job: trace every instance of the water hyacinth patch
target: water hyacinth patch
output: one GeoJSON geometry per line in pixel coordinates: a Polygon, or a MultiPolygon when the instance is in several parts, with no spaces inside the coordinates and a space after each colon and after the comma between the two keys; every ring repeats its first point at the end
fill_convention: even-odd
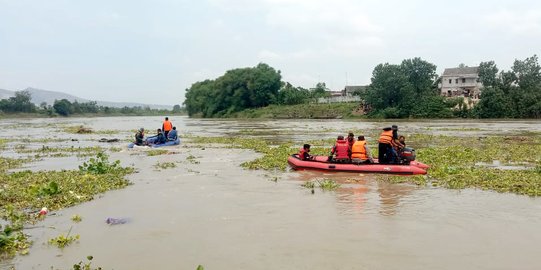
{"type": "MultiPolygon", "coordinates": [[[[49,211],[54,211],[94,199],[94,195],[110,190],[122,188],[130,184],[124,177],[133,172],[133,168],[121,168],[118,161],[110,162],[104,153],[83,164],[80,170],[42,171],[23,171],[11,173],[6,173],[7,169],[13,168],[21,164],[21,161],[6,159],[0,165],[0,217],[9,223],[2,229],[10,228],[0,237],[2,242],[0,246],[0,257],[12,257],[16,252],[26,253],[30,243],[22,230],[24,224],[37,222],[44,217],[38,214],[38,210],[46,207],[49,211]]],[[[60,239],[60,243],[65,239],[60,239]]]]}
{"type": "MultiPolygon", "coordinates": [[[[431,166],[426,176],[396,176],[382,175],[378,179],[395,183],[411,183],[419,185],[425,185],[429,183],[434,186],[438,186],[455,189],[470,188],[475,188],[535,196],[541,196],[541,177],[539,177],[541,169],[541,137],[536,133],[531,136],[477,136],[463,137],[423,134],[413,134],[407,136],[407,143],[417,148],[417,159],[431,166]],[[489,168],[477,166],[481,162],[492,163],[495,159],[504,164],[519,164],[525,166],[523,170],[506,170],[498,168],[489,168]]],[[[284,171],[288,168],[287,161],[288,156],[298,151],[298,147],[294,147],[291,142],[272,146],[263,140],[253,138],[231,137],[189,137],[194,143],[207,145],[220,144],[230,148],[251,149],[263,156],[241,164],[242,167],[249,169],[277,170],[284,171]]],[[[306,142],[312,144],[311,155],[328,155],[330,146],[334,143],[334,139],[323,139],[318,141],[306,142]]],[[[371,148],[373,157],[377,157],[377,146],[372,142],[371,148]]]]}

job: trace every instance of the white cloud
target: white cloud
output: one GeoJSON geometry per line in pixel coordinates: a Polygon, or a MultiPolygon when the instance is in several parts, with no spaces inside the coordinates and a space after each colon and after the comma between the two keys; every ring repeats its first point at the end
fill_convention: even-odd
{"type": "Polygon", "coordinates": [[[496,30],[507,32],[512,34],[527,35],[537,34],[541,34],[541,10],[516,11],[508,10],[501,10],[495,13],[490,14],[484,17],[484,23],[496,30]]]}

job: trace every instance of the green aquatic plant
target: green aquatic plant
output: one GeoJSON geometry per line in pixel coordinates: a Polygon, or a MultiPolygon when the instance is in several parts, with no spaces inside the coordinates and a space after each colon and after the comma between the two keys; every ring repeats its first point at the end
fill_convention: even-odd
{"type": "Polygon", "coordinates": [[[304,182],[302,185],[302,187],[304,187],[309,189],[313,189],[317,186],[316,185],[315,181],[306,181],[308,182],[304,182]]]}
{"type": "Polygon", "coordinates": [[[191,163],[194,164],[200,164],[200,162],[196,160],[196,157],[190,154],[190,155],[186,157],[186,160],[191,163]]]}
{"type": "Polygon", "coordinates": [[[336,189],[340,187],[340,184],[333,180],[329,179],[324,179],[322,180],[318,180],[317,183],[320,188],[324,190],[332,190],[336,189]]]}
{"type": "Polygon", "coordinates": [[[74,242],[79,240],[80,238],[79,234],[71,236],[70,234],[72,229],[70,227],[70,229],[67,234],[67,235],[62,234],[54,238],[48,240],[48,243],[51,245],[57,246],[58,248],[62,249],[74,242]]]}
{"type": "Polygon", "coordinates": [[[86,163],[81,170],[45,171],[23,171],[7,173],[8,169],[19,166],[25,160],[16,160],[0,158],[0,218],[8,223],[2,227],[0,250],[0,258],[9,258],[17,253],[26,254],[31,243],[23,232],[24,224],[38,222],[43,216],[36,214],[44,206],[53,211],[94,199],[94,195],[113,189],[123,188],[130,183],[124,178],[127,174],[132,173],[134,169],[120,167],[118,161],[110,162],[103,156],[98,156],[91,162],[86,163]]]}
{"type": "MultiPolygon", "coordinates": [[[[86,257],[87,261],[87,262],[80,261],[77,263],[73,265],[72,270],[102,270],[102,267],[92,267],[92,261],[94,257],[90,255],[86,257]]],[[[52,270],[52,267],[51,268],[52,270]]]]}
{"type": "Polygon", "coordinates": [[[0,260],[9,258],[13,256],[18,252],[22,255],[27,254],[31,243],[28,238],[20,229],[16,229],[6,224],[3,228],[0,224],[0,260]]]}
{"type": "Polygon", "coordinates": [[[89,162],[85,162],[79,166],[79,171],[83,172],[95,174],[105,174],[116,169],[120,168],[120,162],[121,161],[117,160],[113,162],[109,162],[108,155],[103,152],[97,154],[96,158],[90,158],[89,162]]]}
{"type": "Polygon", "coordinates": [[[105,150],[102,148],[97,146],[91,147],[77,147],[73,146],[69,147],[51,147],[44,145],[40,148],[21,148],[15,149],[17,153],[23,154],[28,153],[36,153],[36,156],[43,157],[55,157],[66,156],[69,154],[75,154],[81,157],[94,155],[105,150]]]}
{"type": "Polygon", "coordinates": [[[93,133],[93,130],[90,128],[86,127],[82,125],[77,125],[79,126],[69,126],[63,127],[62,131],[66,133],[75,134],[89,134],[93,133]]]}
{"type": "Polygon", "coordinates": [[[114,152],[121,152],[122,150],[122,148],[118,147],[111,147],[110,146],[109,151],[113,153],[114,152]]]}
{"type": "Polygon", "coordinates": [[[30,192],[39,197],[50,196],[56,195],[60,193],[61,193],[58,183],[54,181],[50,181],[50,182],[44,184],[38,185],[31,185],[30,188],[30,192]]]}
{"type": "Polygon", "coordinates": [[[72,216],[71,219],[74,223],[78,223],[82,221],[82,217],[80,215],[76,214],[72,216]]]}
{"type": "Polygon", "coordinates": [[[91,132],[95,134],[108,135],[112,135],[117,134],[121,132],[120,130],[95,130],[91,132]]]}
{"type": "Polygon", "coordinates": [[[150,150],[146,152],[147,156],[154,156],[163,155],[168,153],[168,150],[162,149],[153,149],[151,150],[150,150]]]}
{"type": "Polygon", "coordinates": [[[158,162],[153,166],[157,169],[165,169],[174,168],[178,166],[173,162],[158,162]]]}
{"type": "Polygon", "coordinates": [[[454,189],[475,188],[535,196],[541,196],[541,178],[536,168],[528,169],[528,166],[534,166],[541,158],[541,139],[536,136],[501,136],[479,137],[468,137],[464,138],[449,136],[417,134],[409,137],[422,142],[428,146],[417,149],[417,157],[420,161],[424,161],[431,166],[427,176],[404,177],[394,176],[386,176],[381,179],[395,183],[406,182],[422,185],[429,183],[433,186],[439,186],[454,189]],[[512,164],[525,166],[523,170],[506,170],[497,166],[493,167],[481,166],[477,164],[482,163],[492,164],[496,160],[503,164],[512,164]]]}

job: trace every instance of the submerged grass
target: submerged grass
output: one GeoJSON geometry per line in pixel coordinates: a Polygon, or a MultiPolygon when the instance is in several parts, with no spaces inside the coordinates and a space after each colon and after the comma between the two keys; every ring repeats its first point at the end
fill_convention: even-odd
{"type": "Polygon", "coordinates": [[[103,148],[97,146],[89,147],[73,147],[75,146],[67,147],[51,147],[44,145],[40,148],[36,148],[16,147],[15,151],[20,154],[29,154],[31,153],[36,154],[37,157],[54,157],[67,156],[71,154],[74,154],[81,157],[92,156],[97,154],[103,151],[103,148]]]}
{"type": "Polygon", "coordinates": [[[153,149],[151,150],[150,150],[146,152],[147,156],[154,156],[163,155],[168,153],[168,150],[160,149],[153,149]]]}

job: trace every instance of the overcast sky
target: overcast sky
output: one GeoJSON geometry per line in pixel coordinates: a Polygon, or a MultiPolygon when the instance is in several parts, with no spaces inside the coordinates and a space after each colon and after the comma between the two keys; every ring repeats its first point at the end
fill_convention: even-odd
{"type": "Polygon", "coordinates": [[[374,67],[381,62],[398,63],[405,58],[420,57],[437,65],[440,73],[447,67],[454,67],[461,63],[472,66],[482,61],[494,60],[500,68],[508,69],[516,58],[521,59],[541,53],[541,0],[486,1],[390,0],[336,0],[330,1],[308,0],[203,0],[199,1],[167,0],[99,0],[85,1],[63,0],[0,0],[0,89],[17,90],[31,87],[64,92],[93,100],[124,101],[163,104],[176,104],[184,101],[184,90],[197,81],[220,76],[228,69],[252,66],[264,62],[281,71],[284,80],[298,86],[312,87],[318,82],[324,82],[333,90],[341,89],[346,83],[350,85],[368,84],[374,67]]]}

